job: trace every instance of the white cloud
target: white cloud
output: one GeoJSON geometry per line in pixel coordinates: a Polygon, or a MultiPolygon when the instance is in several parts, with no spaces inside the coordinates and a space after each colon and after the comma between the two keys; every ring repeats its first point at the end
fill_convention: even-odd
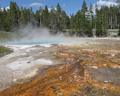
{"type": "Polygon", "coordinates": [[[107,1],[103,0],[99,0],[99,1],[93,4],[93,12],[95,12],[95,4],[97,4],[99,10],[101,7],[102,6],[108,6],[109,7],[114,5],[117,6],[119,4],[114,1],[116,0],[111,0],[107,1]]]}
{"type": "MultiPolygon", "coordinates": [[[[5,8],[6,12],[9,8],[10,10],[10,6],[6,7],[5,8]]],[[[1,8],[2,12],[4,8],[1,8]]]]}
{"type": "Polygon", "coordinates": [[[99,7],[100,7],[104,5],[105,6],[111,7],[109,6],[113,5],[119,5],[115,2],[110,0],[108,1],[106,1],[101,0],[96,3],[99,7]]]}
{"type": "Polygon", "coordinates": [[[65,5],[67,4],[63,4],[63,7],[67,6],[65,5]]]}
{"type": "Polygon", "coordinates": [[[33,7],[39,7],[44,5],[41,3],[33,3],[28,5],[31,7],[35,6],[33,7]]]}
{"type": "Polygon", "coordinates": [[[51,8],[48,8],[49,13],[51,10],[51,8]]]}
{"type": "MultiPolygon", "coordinates": [[[[48,8],[49,13],[50,12],[52,8],[48,8]]],[[[56,11],[58,9],[54,7],[53,7],[56,11]]]]}
{"type": "Polygon", "coordinates": [[[41,3],[34,2],[36,3],[26,4],[22,5],[23,7],[27,7],[25,6],[30,7],[39,7],[44,5],[41,3]]]}

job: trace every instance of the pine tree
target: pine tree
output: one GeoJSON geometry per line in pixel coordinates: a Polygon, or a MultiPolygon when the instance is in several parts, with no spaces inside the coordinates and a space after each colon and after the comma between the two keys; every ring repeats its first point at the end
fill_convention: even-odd
{"type": "Polygon", "coordinates": [[[88,37],[92,37],[93,35],[92,27],[89,20],[88,22],[87,20],[86,24],[87,26],[86,30],[87,28],[86,33],[86,34],[88,37]]]}
{"type": "Polygon", "coordinates": [[[57,31],[57,17],[55,8],[53,6],[51,7],[50,16],[50,28],[54,30],[55,31],[57,31]]]}
{"type": "Polygon", "coordinates": [[[70,20],[70,22],[71,34],[73,33],[73,29],[75,28],[75,18],[74,14],[72,14],[70,20]]]}
{"type": "Polygon", "coordinates": [[[62,11],[61,14],[60,27],[59,29],[62,31],[66,31],[65,30],[67,26],[67,15],[65,11],[62,11]]]}
{"type": "Polygon", "coordinates": [[[81,11],[83,20],[82,20],[81,24],[82,22],[82,35],[85,35],[86,27],[86,18],[85,13],[87,12],[87,8],[85,0],[83,2],[83,3],[81,11]]]}
{"type": "Polygon", "coordinates": [[[120,36],[120,12],[119,10],[118,17],[118,21],[119,27],[118,36],[120,36]]]}
{"type": "MultiPolygon", "coordinates": [[[[23,21],[24,23],[22,24],[27,24],[28,23],[27,18],[27,10],[28,9],[24,8],[23,13],[23,21]]],[[[30,21],[32,24],[32,17],[30,17],[30,21]]]]}
{"type": "Polygon", "coordinates": [[[94,19],[93,14],[93,10],[92,3],[90,3],[90,9],[89,7],[90,17],[90,22],[92,29],[93,27],[93,21],[94,19]]]}
{"type": "Polygon", "coordinates": [[[42,25],[42,18],[43,14],[42,16],[43,12],[42,6],[41,5],[39,10],[40,20],[40,28],[42,25]]]}
{"type": "Polygon", "coordinates": [[[101,35],[102,37],[102,33],[103,29],[102,31],[102,25],[100,21],[98,20],[97,19],[96,28],[96,36],[100,37],[101,35]]]}
{"type": "Polygon", "coordinates": [[[47,5],[46,5],[43,13],[44,15],[44,26],[49,27],[50,21],[50,16],[47,5]]]}
{"type": "Polygon", "coordinates": [[[78,36],[82,36],[83,34],[83,26],[82,25],[83,21],[83,17],[80,11],[78,11],[75,16],[75,22],[74,20],[75,23],[74,24],[75,28],[73,28],[77,31],[76,32],[75,34],[78,36]]]}
{"type": "Polygon", "coordinates": [[[118,4],[119,2],[119,6],[118,17],[118,22],[119,26],[118,24],[119,27],[118,36],[120,36],[120,0],[117,0],[118,4]]]}
{"type": "Polygon", "coordinates": [[[30,23],[30,9],[27,9],[26,11],[27,23],[30,23]]]}
{"type": "Polygon", "coordinates": [[[5,18],[3,24],[2,22],[2,27],[4,31],[11,31],[11,27],[13,26],[11,26],[13,22],[12,23],[12,19],[10,15],[10,10],[7,11],[7,13],[4,7],[4,16],[5,18]]]}
{"type": "Polygon", "coordinates": [[[108,32],[107,33],[108,26],[108,22],[106,17],[105,16],[104,14],[103,16],[102,25],[103,31],[102,35],[105,36],[107,36],[108,32]]]}
{"type": "Polygon", "coordinates": [[[37,23],[36,22],[37,27],[40,27],[40,14],[38,10],[36,10],[35,19],[37,23]]]}
{"type": "Polygon", "coordinates": [[[119,27],[118,36],[120,36],[120,24],[119,27]]]}
{"type": "Polygon", "coordinates": [[[90,3],[90,5],[89,12],[92,13],[93,13],[92,9],[93,11],[92,3],[90,3]]]}
{"type": "Polygon", "coordinates": [[[120,0],[116,0],[117,3],[119,3],[119,9],[120,7],[120,0]]]}
{"type": "Polygon", "coordinates": [[[81,11],[84,16],[86,11],[87,13],[87,8],[85,0],[83,2],[81,11]]]}
{"type": "Polygon", "coordinates": [[[98,10],[98,8],[97,3],[95,6],[96,10],[95,8],[96,12],[96,21],[95,19],[96,27],[95,25],[96,29],[96,36],[100,37],[101,35],[102,37],[102,30],[103,32],[102,27],[102,23],[101,16],[102,18],[101,14],[101,10],[98,10]]]}
{"type": "Polygon", "coordinates": [[[17,28],[19,24],[19,8],[17,4],[15,3],[17,2],[12,2],[11,0],[10,4],[10,8],[9,13],[12,25],[11,27],[13,28],[17,28]]]}
{"type": "Polygon", "coordinates": [[[78,11],[75,16],[75,29],[78,31],[80,31],[81,25],[82,19],[81,21],[82,16],[80,11],[78,11]]]}
{"type": "Polygon", "coordinates": [[[1,10],[1,6],[0,9],[0,31],[2,29],[2,25],[3,13],[1,10]]]}
{"type": "Polygon", "coordinates": [[[62,10],[60,5],[59,4],[58,2],[57,7],[57,17],[58,21],[57,19],[57,26],[59,30],[60,28],[60,24],[61,14],[62,10]]]}
{"type": "Polygon", "coordinates": [[[66,23],[66,29],[70,29],[70,19],[68,15],[67,14],[66,21],[67,25],[66,23]]]}

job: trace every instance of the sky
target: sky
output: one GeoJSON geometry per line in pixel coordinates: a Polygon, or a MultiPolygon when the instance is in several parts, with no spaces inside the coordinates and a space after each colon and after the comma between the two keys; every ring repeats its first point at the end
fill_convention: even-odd
{"type": "MultiPolygon", "coordinates": [[[[0,6],[1,8],[6,7],[4,8],[9,8],[10,1],[13,1],[17,3],[19,7],[22,6],[28,8],[33,7],[33,11],[35,12],[36,10],[40,8],[41,5],[43,9],[44,8],[46,4],[48,7],[49,8],[53,7],[52,6],[56,7],[57,5],[57,3],[59,3],[62,9],[65,10],[68,15],[73,14],[71,13],[75,14],[79,9],[80,11],[83,1],[84,0],[0,0],[0,6]]],[[[117,5],[117,3],[115,3],[115,0],[85,0],[87,4],[88,9],[90,5],[91,2],[93,5],[93,10],[94,12],[94,8],[96,3],[100,9],[100,6],[105,5],[110,6],[112,4],[117,5]]]]}

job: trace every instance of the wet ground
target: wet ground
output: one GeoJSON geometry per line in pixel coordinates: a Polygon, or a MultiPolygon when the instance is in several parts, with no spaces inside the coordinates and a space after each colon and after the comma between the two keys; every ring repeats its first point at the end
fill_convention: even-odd
{"type": "Polygon", "coordinates": [[[8,88],[17,84],[21,84],[25,82],[27,82],[33,77],[37,74],[38,68],[42,68],[41,67],[50,65],[59,64],[63,62],[60,58],[56,59],[53,58],[57,58],[54,55],[54,53],[58,48],[55,44],[53,48],[52,44],[51,46],[31,45],[23,45],[25,46],[19,45],[21,46],[15,45],[7,45],[6,47],[10,48],[14,50],[14,52],[5,56],[1,58],[0,59],[0,91],[2,91],[7,88],[8,88]]]}
{"type": "MultiPolygon", "coordinates": [[[[53,45],[50,52],[50,48],[48,48],[49,50],[49,59],[51,56],[51,60],[59,62],[59,64],[48,65],[41,67],[38,66],[39,68],[36,76],[33,77],[28,81],[24,83],[15,85],[8,89],[7,89],[0,93],[0,96],[120,96],[120,41],[118,40],[97,40],[89,42],[89,40],[85,42],[87,43],[81,44],[74,44],[70,46],[66,45],[53,45]]],[[[37,55],[38,57],[39,59],[39,55],[37,55]]]]}

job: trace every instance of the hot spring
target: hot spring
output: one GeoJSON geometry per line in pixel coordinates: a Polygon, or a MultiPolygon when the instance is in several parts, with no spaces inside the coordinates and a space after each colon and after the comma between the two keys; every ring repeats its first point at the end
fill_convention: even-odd
{"type": "Polygon", "coordinates": [[[38,41],[19,41],[8,43],[8,45],[30,45],[43,44],[50,44],[63,43],[65,41],[63,40],[42,40],[38,41]]]}

